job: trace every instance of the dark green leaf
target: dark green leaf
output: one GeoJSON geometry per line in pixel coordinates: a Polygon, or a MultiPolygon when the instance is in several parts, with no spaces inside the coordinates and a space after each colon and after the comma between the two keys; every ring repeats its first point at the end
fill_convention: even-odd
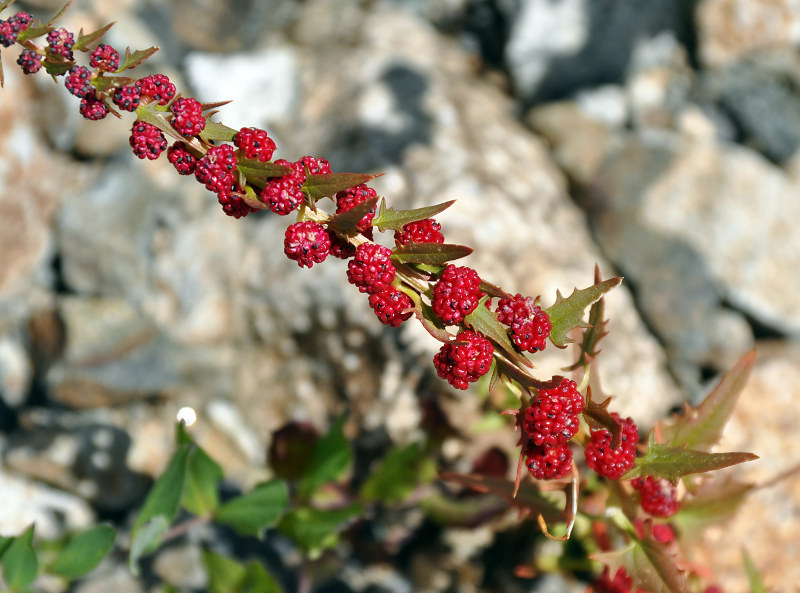
{"type": "Polygon", "coordinates": [[[295,509],[284,515],[278,526],[279,530],[286,535],[313,557],[323,550],[332,547],[337,543],[339,532],[344,529],[346,522],[360,514],[362,510],[360,505],[354,504],[342,509],[332,510],[323,510],[305,507],[295,509]]]}
{"type": "Polygon", "coordinates": [[[722,453],[709,453],[701,451],[676,448],[656,443],[654,435],[651,431],[648,446],[648,453],[643,457],[637,458],[633,468],[622,477],[626,479],[649,476],[664,478],[676,483],[683,476],[696,473],[701,473],[715,470],[757,459],[756,455],[749,453],[734,452],[722,453]]]}
{"type": "Polygon", "coordinates": [[[121,72],[125,70],[134,68],[145,61],[156,52],[160,49],[156,47],[151,47],[145,50],[138,50],[131,52],[130,48],[126,48],[125,55],[123,60],[120,66],[117,70],[117,72],[121,72]]]}
{"type": "Polygon", "coordinates": [[[251,561],[247,567],[247,571],[240,590],[241,593],[281,593],[281,589],[278,583],[274,577],[268,573],[262,564],[256,561],[251,561]]]}
{"type": "Polygon", "coordinates": [[[200,516],[208,516],[219,506],[218,485],[223,476],[222,468],[198,446],[194,445],[189,455],[186,475],[181,503],[182,507],[194,514],[200,516]]]}
{"type": "Polygon", "coordinates": [[[181,444],[173,455],[164,473],[157,480],[150,491],[133,526],[132,533],[134,538],[138,529],[151,519],[157,516],[164,516],[168,522],[172,521],[177,513],[184,486],[188,459],[192,446],[188,444],[181,444]]]}
{"type": "Polygon", "coordinates": [[[263,163],[255,159],[248,159],[242,158],[237,160],[237,165],[240,171],[249,179],[266,179],[276,177],[280,177],[289,174],[292,170],[291,166],[277,164],[270,162],[263,163]]]}
{"type": "Polygon", "coordinates": [[[471,248],[464,246],[452,244],[422,243],[416,243],[410,242],[410,243],[396,247],[391,256],[394,261],[401,263],[413,262],[431,265],[441,265],[453,260],[465,257],[473,252],[471,248]]]}
{"type": "Polygon", "coordinates": [[[8,537],[0,536],[0,559],[11,544],[15,538],[13,537],[8,537]]]}
{"type": "Polygon", "coordinates": [[[77,51],[84,51],[95,41],[101,38],[116,22],[112,22],[89,34],[84,34],[82,28],[80,31],[76,42],[73,49],[77,51]]]}
{"type": "Polygon", "coordinates": [[[229,525],[241,534],[258,536],[262,530],[275,524],[278,519],[288,506],[288,491],[285,483],[279,480],[273,480],[258,485],[251,491],[229,501],[220,507],[215,515],[216,521],[229,525]]]}
{"type": "Polygon", "coordinates": [[[138,576],[139,572],[139,559],[143,556],[157,549],[160,543],[162,538],[169,528],[171,521],[163,515],[158,515],[151,518],[132,534],[132,538],[129,556],[129,568],[133,574],[138,576]]]}
{"type": "Polygon", "coordinates": [[[1,560],[5,577],[5,582],[14,592],[24,590],[34,581],[38,572],[38,561],[33,546],[34,525],[30,525],[21,535],[13,539],[1,560]]]}
{"type": "Polygon", "coordinates": [[[352,462],[352,454],[347,440],[343,433],[343,427],[345,420],[344,413],[335,421],[326,435],[317,441],[308,470],[298,486],[302,496],[309,496],[322,484],[338,479],[350,466],[352,462]]]}
{"type": "Polygon", "coordinates": [[[238,131],[218,122],[207,120],[204,128],[199,135],[205,142],[216,141],[231,142],[238,131]]]}
{"type": "Polygon", "coordinates": [[[362,218],[373,211],[378,199],[376,196],[356,205],[351,209],[333,216],[328,221],[328,227],[342,234],[359,232],[358,225],[362,218]]]}
{"type": "Polygon", "coordinates": [[[70,579],[75,579],[93,570],[113,548],[116,532],[110,525],[98,525],[73,537],[56,557],[48,571],[70,579]]]}
{"type": "Polygon", "coordinates": [[[324,197],[332,197],[339,192],[368,182],[375,177],[374,175],[350,173],[331,173],[327,174],[311,174],[307,175],[304,188],[313,202],[324,197]]]}
{"type": "Polygon", "coordinates": [[[247,568],[240,563],[230,558],[215,553],[208,550],[202,550],[202,562],[208,576],[208,588],[210,593],[239,593],[247,574],[247,568]]]}
{"type": "Polygon", "coordinates": [[[381,200],[379,211],[372,224],[382,231],[389,229],[399,231],[407,224],[430,218],[440,213],[451,206],[456,201],[453,200],[439,204],[416,209],[395,211],[394,208],[387,208],[385,204],[385,200],[381,200]]]}
{"type": "Polygon", "coordinates": [[[724,428],[732,413],[754,365],[756,354],[753,350],[740,359],[732,369],[724,375],[719,383],[697,407],[691,407],[687,405],[682,415],[675,418],[671,424],[661,428],[664,442],[673,447],[684,447],[701,450],[707,450],[719,442],[724,428]]]}
{"type": "Polygon", "coordinates": [[[430,482],[435,476],[435,462],[426,454],[422,443],[417,442],[405,446],[392,449],[383,459],[361,488],[361,497],[367,501],[380,501],[386,503],[395,503],[404,501],[407,497],[418,485],[430,482]]]}
{"type": "Polygon", "coordinates": [[[550,340],[556,347],[563,348],[573,341],[567,334],[577,327],[587,328],[588,324],[584,320],[585,309],[622,281],[622,277],[615,277],[604,281],[582,290],[575,289],[569,297],[564,298],[558,290],[556,301],[550,308],[544,310],[550,318],[552,325],[550,340]]]}

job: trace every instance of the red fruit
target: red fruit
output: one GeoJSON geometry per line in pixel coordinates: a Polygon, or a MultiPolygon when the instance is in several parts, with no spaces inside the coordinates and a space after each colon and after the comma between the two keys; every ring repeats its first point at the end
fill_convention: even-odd
{"type": "Polygon", "coordinates": [[[309,174],[330,174],[331,170],[329,162],[322,158],[308,156],[304,156],[295,163],[293,164],[300,174],[301,172],[304,180],[305,180],[305,170],[307,169],[309,174]]]}
{"type": "Polygon", "coordinates": [[[42,56],[34,51],[25,48],[21,53],[17,60],[18,66],[19,64],[25,74],[32,74],[37,72],[41,67],[42,56]]]}
{"type": "Polygon", "coordinates": [[[233,142],[246,159],[255,159],[261,162],[266,162],[270,161],[276,148],[275,142],[269,136],[267,132],[261,129],[250,127],[240,129],[234,137],[233,142]]]}
{"type": "Polygon", "coordinates": [[[549,316],[536,305],[534,299],[517,294],[513,299],[501,298],[498,303],[497,314],[499,321],[510,327],[509,336],[521,351],[535,352],[544,349],[552,326],[549,316]]]}
{"type": "Polygon", "coordinates": [[[444,236],[440,231],[442,226],[433,219],[425,219],[404,225],[402,231],[396,231],[394,235],[395,240],[399,245],[404,245],[410,242],[419,243],[431,243],[442,244],[444,241],[444,236]]]}
{"type": "Polygon", "coordinates": [[[31,15],[25,12],[20,12],[11,17],[6,21],[0,21],[0,44],[4,47],[9,47],[17,41],[19,33],[25,30],[32,20],[31,15]]]}
{"type": "Polygon", "coordinates": [[[477,307],[480,299],[484,294],[479,290],[480,278],[475,271],[467,267],[458,267],[448,263],[434,289],[434,295],[432,301],[433,310],[445,324],[450,325],[459,323],[477,307]]]}
{"type": "Polygon", "coordinates": [[[542,480],[548,480],[560,478],[565,476],[571,471],[573,459],[572,451],[567,443],[563,443],[553,446],[538,446],[530,442],[525,451],[526,459],[525,463],[530,473],[535,479],[542,480]]]}
{"type": "Polygon", "coordinates": [[[328,255],[330,247],[330,240],[324,226],[314,221],[305,221],[290,225],[285,231],[284,252],[288,258],[297,262],[300,267],[312,267],[314,263],[320,263],[325,260],[328,255]]]}
{"type": "Polygon", "coordinates": [[[668,480],[647,475],[644,479],[639,477],[633,479],[630,484],[640,493],[640,504],[643,510],[653,516],[658,517],[669,517],[675,514],[679,509],[680,504],[677,498],[677,488],[668,480]]]}
{"type": "MultiPolygon", "coordinates": [[[[135,84],[142,96],[147,96],[161,105],[167,105],[175,96],[176,92],[176,88],[166,75],[160,74],[154,74],[139,79],[135,84]]],[[[204,118],[200,130],[202,130],[205,124],[204,118]]]]}
{"type": "Polygon", "coordinates": [[[602,573],[593,583],[593,588],[595,593],[631,593],[631,588],[633,584],[632,578],[629,576],[624,568],[619,568],[616,572],[613,579],[610,576],[609,568],[605,567],[602,573]]]}
{"type": "Polygon", "coordinates": [[[363,243],[357,247],[354,257],[348,264],[347,276],[350,283],[358,287],[359,291],[372,294],[380,292],[391,284],[396,274],[395,268],[390,259],[391,250],[381,245],[373,243],[363,243]]]}
{"type": "Polygon", "coordinates": [[[68,72],[65,81],[65,86],[70,93],[80,98],[84,97],[88,94],[94,94],[94,89],[90,83],[91,71],[84,66],[73,66],[68,72]]]}
{"type": "MultiPolygon", "coordinates": [[[[241,218],[253,212],[257,211],[257,209],[252,207],[243,200],[240,195],[239,195],[232,190],[231,192],[218,194],[217,196],[224,213],[229,216],[236,218],[241,218]]],[[[239,187],[235,191],[240,192],[239,187]]]]}
{"type": "Polygon", "coordinates": [[[52,54],[61,56],[69,60],[73,60],[73,54],[72,49],[75,43],[73,34],[68,31],[64,28],[58,28],[50,31],[47,35],[46,39],[49,47],[52,54]]]}
{"type": "Polygon", "coordinates": [[[579,428],[579,422],[578,415],[583,411],[585,404],[583,396],[577,391],[576,382],[563,378],[558,388],[539,390],[537,399],[526,409],[524,427],[530,438],[537,446],[553,446],[564,444],[576,434],[579,428]]]}
{"type": "Polygon", "coordinates": [[[292,171],[284,176],[271,178],[267,181],[259,196],[262,202],[266,203],[273,212],[280,215],[287,215],[301,205],[306,196],[302,191],[302,186],[305,181],[305,176],[302,166],[297,163],[291,163],[283,159],[277,159],[274,164],[292,167],[292,171]]]}
{"type": "Polygon", "coordinates": [[[134,86],[120,86],[115,91],[112,100],[120,109],[132,112],[136,110],[140,103],[140,94],[138,88],[134,86]]]}
{"type": "MultiPolygon", "coordinates": [[[[335,213],[339,214],[350,210],[357,205],[361,204],[369,199],[377,196],[377,192],[373,189],[364,184],[361,184],[336,193],[335,199],[337,205],[335,213]]],[[[364,215],[356,225],[359,231],[363,232],[370,228],[375,215],[375,206],[368,213],[364,215]]]]}
{"type": "Polygon", "coordinates": [[[89,95],[81,99],[80,108],[80,113],[85,118],[92,121],[103,119],[110,111],[103,101],[97,98],[96,95],[89,95]]]}
{"type": "Polygon", "coordinates": [[[204,184],[206,188],[215,193],[224,197],[237,189],[237,162],[233,147],[229,144],[222,144],[208,149],[207,154],[197,161],[194,173],[197,180],[204,184]]]}
{"type": "Polygon", "coordinates": [[[454,341],[443,344],[439,352],[434,357],[433,362],[439,376],[446,380],[454,387],[458,389],[467,389],[468,384],[476,381],[490,370],[493,357],[493,347],[490,341],[478,333],[468,330],[463,330],[457,335],[454,341]]]}
{"type": "Polygon", "coordinates": [[[167,150],[167,157],[169,161],[175,168],[180,175],[189,175],[195,172],[197,166],[198,158],[192,153],[188,149],[187,145],[182,142],[176,142],[167,150]]]}
{"type": "Polygon", "coordinates": [[[129,141],[135,155],[141,159],[146,158],[150,160],[156,159],[167,147],[167,141],[162,132],[156,127],[151,124],[138,120],[132,126],[131,134],[129,141]]]}
{"type": "Polygon", "coordinates": [[[413,304],[409,296],[392,286],[388,286],[383,291],[369,295],[369,304],[379,319],[383,324],[395,327],[399,326],[402,322],[410,318],[413,313],[413,304]]]}
{"type": "Polygon", "coordinates": [[[586,445],[585,453],[587,465],[599,475],[612,479],[617,479],[633,467],[638,439],[638,429],[631,417],[621,420],[618,414],[612,412],[611,416],[621,424],[621,442],[619,448],[613,450],[611,433],[607,429],[591,430],[591,441],[586,445]]]}
{"type": "Polygon", "coordinates": [[[206,122],[202,112],[202,105],[196,100],[192,98],[177,98],[170,106],[170,110],[173,115],[172,124],[177,131],[185,136],[190,137],[199,134],[204,128],[206,122]]]}
{"type": "Polygon", "coordinates": [[[90,64],[92,67],[105,72],[114,72],[119,66],[119,53],[112,46],[101,43],[90,53],[90,64]]]}

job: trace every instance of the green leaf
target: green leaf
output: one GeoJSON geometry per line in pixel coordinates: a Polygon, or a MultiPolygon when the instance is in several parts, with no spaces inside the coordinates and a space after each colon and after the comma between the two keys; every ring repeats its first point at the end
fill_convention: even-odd
{"type": "Polygon", "coordinates": [[[249,535],[258,536],[262,530],[275,524],[289,504],[287,487],[285,483],[279,480],[271,480],[271,481],[259,484],[249,492],[231,500],[220,507],[215,515],[215,519],[219,522],[230,526],[243,535],[249,535]]]}
{"type": "Polygon", "coordinates": [[[293,170],[290,166],[277,164],[270,162],[263,163],[255,159],[248,159],[242,158],[237,160],[237,168],[249,179],[266,179],[276,177],[281,177],[289,173],[293,170]]]}
{"type": "Polygon", "coordinates": [[[308,497],[322,484],[338,479],[350,466],[352,462],[352,453],[347,440],[343,433],[343,427],[345,420],[344,413],[335,421],[326,435],[316,442],[308,470],[299,485],[299,490],[302,496],[308,497]]]}
{"type": "Polygon", "coordinates": [[[67,544],[56,557],[48,571],[72,580],[92,571],[112,549],[116,535],[115,529],[108,525],[98,525],[71,538],[67,544]]]}
{"type": "Polygon", "coordinates": [[[34,525],[30,525],[21,535],[13,539],[2,557],[2,565],[6,583],[13,592],[25,590],[36,578],[38,571],[38,561],[33,546],[34,525]]]}
{"type": "Polygon", "coordinates": [[[89,45],[90,45],[95,41],[101,38],[116,22],[112,22],[91,33],[85,35],[82,28],[79,32],[78,37],[73,49],[77,51],[83,51],[87,50],[89,45]]]}
{"type": "Polygon", "coordinates": [[[208,576],[208,588],[211,593],[237,593],[241,590],[241,586],[247,575],[247,568],[240,563],[230,558],[215,553],[208,550],[202,550],[202,561],[208,576]]]}
{"type": "Polygon", "coordinates": [[[306,507],[294,509],[283,516],[278,526],[279,530],[286,535],[313,557],[318,556],[321,551],[334,546],[338,541],[338,534],[349,520],[361,514],[362,510],[361,506],[356,503],[345,508],[333,510],[324,510],[306,507]]]}
{"type": "Polygon", "coordinates": [[[14,540],[14,537],[8,537],[0,536],[0,560],[3,555],[14,540]]]}
{"type": "MultiPolygon", "coordinates": [[[[605,312],[605,303],[604,298],[601,298],[591,305],[589,313],[588,329],[584,332],[579,355],[575,363],[563,370],[568,371],[575,370],[582,367],[586,368],[600,353],[598,345],[601,340],[608,335],[606,328],[608,321],[604,318],[605,312]]],[[[595,276],[594,280],[595,284],[603,281],[599,271],[599,266],[595,265],[595,276]]]]}
{"type": "Polygon", "coordinates": [[[585,289],[580,290],[576,288],[570,296],[565,299],[558,290],[555,304],[545,310],[550,318],[552,325],[550,336],[550,340],[556,347],[563,348],[574,340],[568,337],[568,333],[574,329],[580,327],[584,328],[589,326],[583,319],[585,309],[600,298],[607,292],[621,283],[622,277],[616,277],[595,284],[585,289]]]}
{"type": "Polygon", "coordinates": [[[9,6],[17,1],[18,0],[3,0],[0,4],[0,13],[4,10],[9,6]]]}
{"type": "Polygon", "coordinates": [[[163,536],[169,528],[171,521],[163,515],[158,515],[151,518],[132,534],[132,538],[129,556],[129,569],[137,577],[139,573],[139,569],[138,562],[141,557],[155,550],[160,543],[163,536]]]}
{"type": "Polygon", "coordinates": [[[623,476],[623,480],[638,477],[652,476],[668,479],[675,484],[683,476],[696,473],[709,472],[759,458],[755,454],[738,452],[715,453],[671,447],[666,445],[656,443],[654,433],[650,432],[647,454],[643,457],[637,458],[633,468],[623,476]]]}
{"type": "Polygon", "coordinates": [[[306,180],[303,187],[307,192],[310,199],[315,201],[324,197],[333,197],[337,193],[358,185],[365,184],[375,177],[375,175],[350,173],[331,173],[327,174],[310,174],[306,176],[306,180]]]}
{"type": "Polygon", "coordinates": [[[335,215],[330,218],[327,223],[328,227],[341,234],[355,233],[359,232],[358,225],[362,218],[374,210],[378,197],[376,196],[356,205],[348,210],[335,215]]]}
{"type": "Polygon", "coordinates": [[[464,498],[451,498],[440,492],[427,497],[420,502],[420,506],[428,518],[438,524],[448,526],[474,527],[508,510],[508,502],[500,496],[490,495],[473,496],[464,498]]]}
{"type": "Polygon", "coordinates": [[[156,52],[160,49],[156,47],[151,47],[145,50],[138,50],[131,52],[130,48],[126,48],[124,58],[120,66],[115,72],[120,72],[134,68],[145,61],[156,52]]]}
{"type": "Polygon", "coordinates": [[[381,200],[381,202],[378,213],[373,221],[373,225],[377,227],[381,231],[389,230],[401,231],[403,227],[407,224],[430,218],[440,213],[450,207],[456,200],[447,201],[443,203],[416,209],[395,211],[394,208],[386,208],[385,200],[381,200]]]}
{"type": "Polygon", "coordinates": [[[180,504],[188,511],[198,516],[206,516],[212,513],[219,506],[218,485],[223,476],[222,468],[198,446],[194,445],[189,455],[186,475],[182,498],[180,504]]]}
{"type": "Polygon", "coordinates": [[[199,135],[205,142],[215,141],[232,142],[234,137],[238,131],[221,123],[207,120],[204,128],[199,135]]]}
{"type": "Polygon", "coordinates": [[[758,569],[746,549],[742,548],[742,558],[750,589],[750,593],[765,593],[767,590],[762,577],[758,569]]]}
{"type": "Polygon", "coordinates": [[[252,561],[248,564],[246,574],[240,589],[240,593],[281,593],[281,589],[279,584],[273,576],[269,574],[262,564],[256,561],[252,561]]]}
{"type": "Polygon", "coordinates": [[[184,486],[189,455],[192,449],[190,444],[182,444],[173,455],[164,473],[153,485],[133,526],[132,534],[134,538],[138,530],[151,519],[157,516],[163,516],[169,524],[177,514],[184,486]]]}
{"type": "Polygon", "coordinates": [[[410,242],[410,243],[396,247],[392,254],[391,258],[395,261],[401,263],[413,262],[431,265],[441,265],[453,260],[462,258],[469,255],[474,251],[470,248],[462,245],[429,243],[416,243],[410,242]]]}
{"type": "Polygon", "coordinates": [[[405,446],[392,449],[383,459],[361,488],[361,497],[367,501],[380,501],[386,503],[395,503],[404,501],[407,497],[418,485],[430,482],[435,476],[435,463],[426,453],[421,442],[416,442],[405,446]]]}
{"type": "Polygon", "coordinates": [[[754,349],[741,358],[733,368],[724,375],[716,387],[710,392],[699,406],[695,407],[686,406],[682,415],[675,418],[671,424],[661,427],[662,440],[673,447],[684,447],[701,450],[707,450],[717,444],[750,375],[756,359],[756,353],[754,349]]]}
{"type": "Polygon", "coordinates": [[[47,25],[53,25],[57,20],[61,18],[66,11],[72,5],[72,0],[68,0],[64,6],[48,21],[47,25]]]}
{"type": "Polygon", "coordinates": [[[500,346],[508,355],[508,357],[516,361],[524,366],[531,367],[532,365],[528,359],[516,351],[508,336],[508,328],[499,322],[496,314],[488,309],[485,305],[488,297],[483,297],[474,311],[465,317],[464,321],[465,325],[482,334],[500,346]]]}
{"type": "Polygon", "coordinates": [[[705,484],[692,496],[681,502],[680,510],[672,519],[677,525],[682,533],[688,536],[701,533],[704,528],[713,524],[721,525],[735,516],[737,512],[747,497],[755,489],[752,484],[739,483],[729,479],[724,481],[712,480],[705,484]]]}

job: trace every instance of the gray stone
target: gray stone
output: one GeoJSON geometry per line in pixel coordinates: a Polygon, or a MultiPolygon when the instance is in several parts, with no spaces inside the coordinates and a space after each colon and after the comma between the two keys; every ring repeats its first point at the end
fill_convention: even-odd
{"type": "Polygon", "coordinates": [[[26,349],[20,341],[9,335],[0,335],[0,397],[5,405],[12,409],[20,406],[26,399],[30,389],[33,376],[32,364],[26,349]]]}

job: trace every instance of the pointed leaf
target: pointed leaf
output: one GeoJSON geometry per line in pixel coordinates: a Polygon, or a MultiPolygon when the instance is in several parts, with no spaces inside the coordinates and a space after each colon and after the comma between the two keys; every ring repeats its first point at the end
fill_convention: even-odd
{"type": "Polygon", "coordinates": [[[330,173],[328,174],[308,174],[303,187],[307,192],[311,200],[315,201],[324,197],[332,197],[339,192],[368,182],[377,176],[373,175],[352,173],[330,173]]]}
{"type": "Polygon", "coordinates": [[[464,246],[452,244],[420,243],[409,242],[410,243],[396,247],[392,254],[392,259],[400,263],[415,262],[430,265],[441,265],[453,260],[465,257],[473,252],[471,248],[464,246]]]}
{"type": "Polygon", "coordinates": [[[346,211],[332,216],[328,221],[328,227],[341,234],[354,233],[359,232],[358,225],[362,218],[373,211],[379,198],[377,196],[370,198],[346,211]]]}
{"type": "Polygon", "coordinates": [[[208,516],[219,506],[218,485],[223,477],[222,468],[197,445],[193,445],[188,458],[183,494],[181,500],[181,506],[193,514],[199,516],[208,516]]]}
{"type": "Polygon", "coordinates": [[[14,537],[8,537],[0,536],[0,559],[14,540],[14,537]]]}
{"type": "Polygon", "coordinates": [[[239,593],[282,593],[279,583],[264,567],[260,562],[253,560],[247,566],[247,571],[239,593]]]}
{"type": "Polygon", "coordinates": [[[164,473],[157,480],[150,491],[134,524],[132,531],[134,538],[136,533],[147,521],[157,516],[164,516],[168,522],[172,521],[177,513],[184,485],[189,454],[192,446],[183,443],[174,453],[164,473]]]}
{"type": "Polygon", "coordinates": [[[234,137],[238,131],[218,122],[207,120],[204,129],[199,133],[200,138],[207,142],[215,141],[232,142],[234,137]]]}
{"type": "Polygon", "coordinates": [[[9,6],[17,1],[18,0],[3,0],[0,4],[0,13],[4,10],[9,6]]]}
{"type": "Polygon", "coordinates": [[[338,542],[338,533],[345,528],[347,522],[361,514],[362,508],[357,503],[344,508],[333,510],[323,510],[305,507],[295,509],[284,515],[278,526],[279,530],[290,538],[299,546],[304,549],[313,557],[317,556],[322,550],[332,547],[338,542]]]}
{"type": "Polygon", "coordinates": [[[163,515],[156,515],[138,528],[132,535],[131,543],[128,561],[129,569],[136,577],[139,573],[139,561],[141,557],[157,549],[172,520],[163,515]]]}
{"type": "Polygon", "coordinates": [[[378,213],[372,224],[382,231],[389,230],[401,231],[403,227],[407,224],[430,218],[440,213],[451,206],[456,200],[447,201],[443,203],[416,209],[395,211],[394,208],[387,208],[385,204],[385,200],[382,199],[378,213]]]}
{"type": "Polygon", "coordinates": [[[48,21],[48,25],[53,25],[57,20],[61,18],[66,11],[72,4],[72,0],[68,0],[66,4],[48,21]]]}
{"type": "Polygon", "coordinates": [[[582,290],[576,288],[570,296],[565,299],[558,290],[556,301],[550,308],[544,310],[550,318],[552,325],[550,340],[556,347],[563,348],[574,340],[568,337],[568,333],[575,328],[589,326],[583,319],[585,309],[600,298],[607,292],[621,283],[622,277],[616,277],[604,281],[582,290]]]}
{"type": "Polygon", "coordinates": [[[156,52],[160,49],[156,47],[151,47],[145,50],[138,50],[131,52],[130,48],[126,48],[125,55],[120,67],[115,72],[120,72],[134,68],[145,61],[156,52]]]}
{"type": "Polygon", "coordinates": [[[754,349],[741,358],[733,368],[724,375],[716,387],[710,392],[699,406],[691,407],[687,405],[682,416],[676,417],[670,425],[661,428],[662,441],[673,447],[684,447],[701,450],[707,450],[718,442],[722,435],[723,430],[733,411],[741,393],[749,377],[755,362],[756,354],[754,349]]]}
{"type": "Polygon", "coordinates": [[[116,21],[114,21],[95,31],[88,34],[84,34],[82,28],[80,31],[76,43],[72,49],[82,51],[87,50],[90,45],[95,41],[99,39],[114,25],[116,21]]]}
{"type": "Polygon", "coordinates": [[[706,526],[714,524],[723,524],[734,516],[747,497],[756,488],[751,484],[740,483],[729,479],[721,483],[717,480],[713,480],[704,485],[696,494],[681,502],[680,511],[674,516],[673,520],[684,534],[689,535],[701,532],[706,526]]]}
{"type": "Polygon", "coordinates": [[[291,167],[270,162],[263,163],[254,159],[249,159],[241,158],[237,160],[237,166],[240,172],[246,176],[250,181],[259,180],[264,181],[269,178],[280,177],[288,174],[292,171],[291,167]]]}
{"type": "Polygon", "coordinates": [[[385,455],[379,465],[362,486],[361,491],[361,497],[367,501],[380,501],[386,503],[396,503],[404,501],[413,490],[421,484],[427,483],[434,479],[436,470],[434,461],[425,451],[422,443],[416,442],[405,446],[394,448],[385,455]]]}
{"type": "Polygon", "coordinates": [[[98,525],[73,537],[56,557],[49,568],[49,572],[71,579],[75,579],[88,573],[98,566],[113,547],[116,534],[115,529],[108,525],[98,525]]]}
{"type": "Polygon", "coordinates": [[[25,590],[36,578],[38,571],[38,561],[33,546],[34,525],[30,525],[20,536],[14,538],[3,555],[1,560],[6,584],[14,591],[25,590]]]}
{"type": "Polygon", "coordinates": [[[346,415],[342,414],[333,424],[327,434],[316,442],[307,473],[299,484],[299,490],[302,496],[309,496],[322,484],[338,479],[352,464],[352,453],[347,440],[343,433],[343,428],[346,415]]]}
{"type": "Polygon", "coordinates": [[[734,452],[720,453],[709,453],[701,451],[675,448],[656,443],[654,433],[651,431],[648,446],[648,453],[643,457],[637,458],[633,468],[623,476],[623,480],[638,477],[653,476],[667,479],[676,484],[682,476],[697,473],[701,473],[716,470],[759,458],[751,453],[734,452]]]}
{"type": "Polygon", "coordinates": [[[274,525],[289,504],[287,487],[285,483],[279,480],[272,480],[255,486],[251,491],[229,501],[220,507],[215,515],[215,519],[219,522],[230,526],[243,535],[250,535],[257,536],[266,528],[274,525]]]}
{"type": "Polygon", "coordinates": [[[247,574],[247,568],[237,561],[208,550],[202,550],[202,563],[208,576],[208,589],[210,593],[239,593],[247,574]]]}
{"type": "MultiPolygon", "coordinates": [[[[600,298],[590,307],[588,323],[589,327],[583,334],[579,356],[574,364],[564,369],[566,371],[575,370],[579,368],[588,366],[599,354],[598,344],[607,335],[606,326],[608,322],[604,317],[605,313],[605,303],[604,298],[600,298]]],[[[595,276],[594,280],[595,284],[602,282],[602,278],[599,271],[599,266],[595,265],[595,276]]]]}
{"type": "Polygon", "coordinates": [[[508,336],[508,328],[499,322],[496,314],[488,309],[485,305],[488,297],[483,297],[474,311],[465,317],[464,321],[465,325],[482,334],[497,344],[507,353],[507,357],[515,361],[524,366],[533,367],[532,363],[525,357],[516,351],[508,336]]]}

